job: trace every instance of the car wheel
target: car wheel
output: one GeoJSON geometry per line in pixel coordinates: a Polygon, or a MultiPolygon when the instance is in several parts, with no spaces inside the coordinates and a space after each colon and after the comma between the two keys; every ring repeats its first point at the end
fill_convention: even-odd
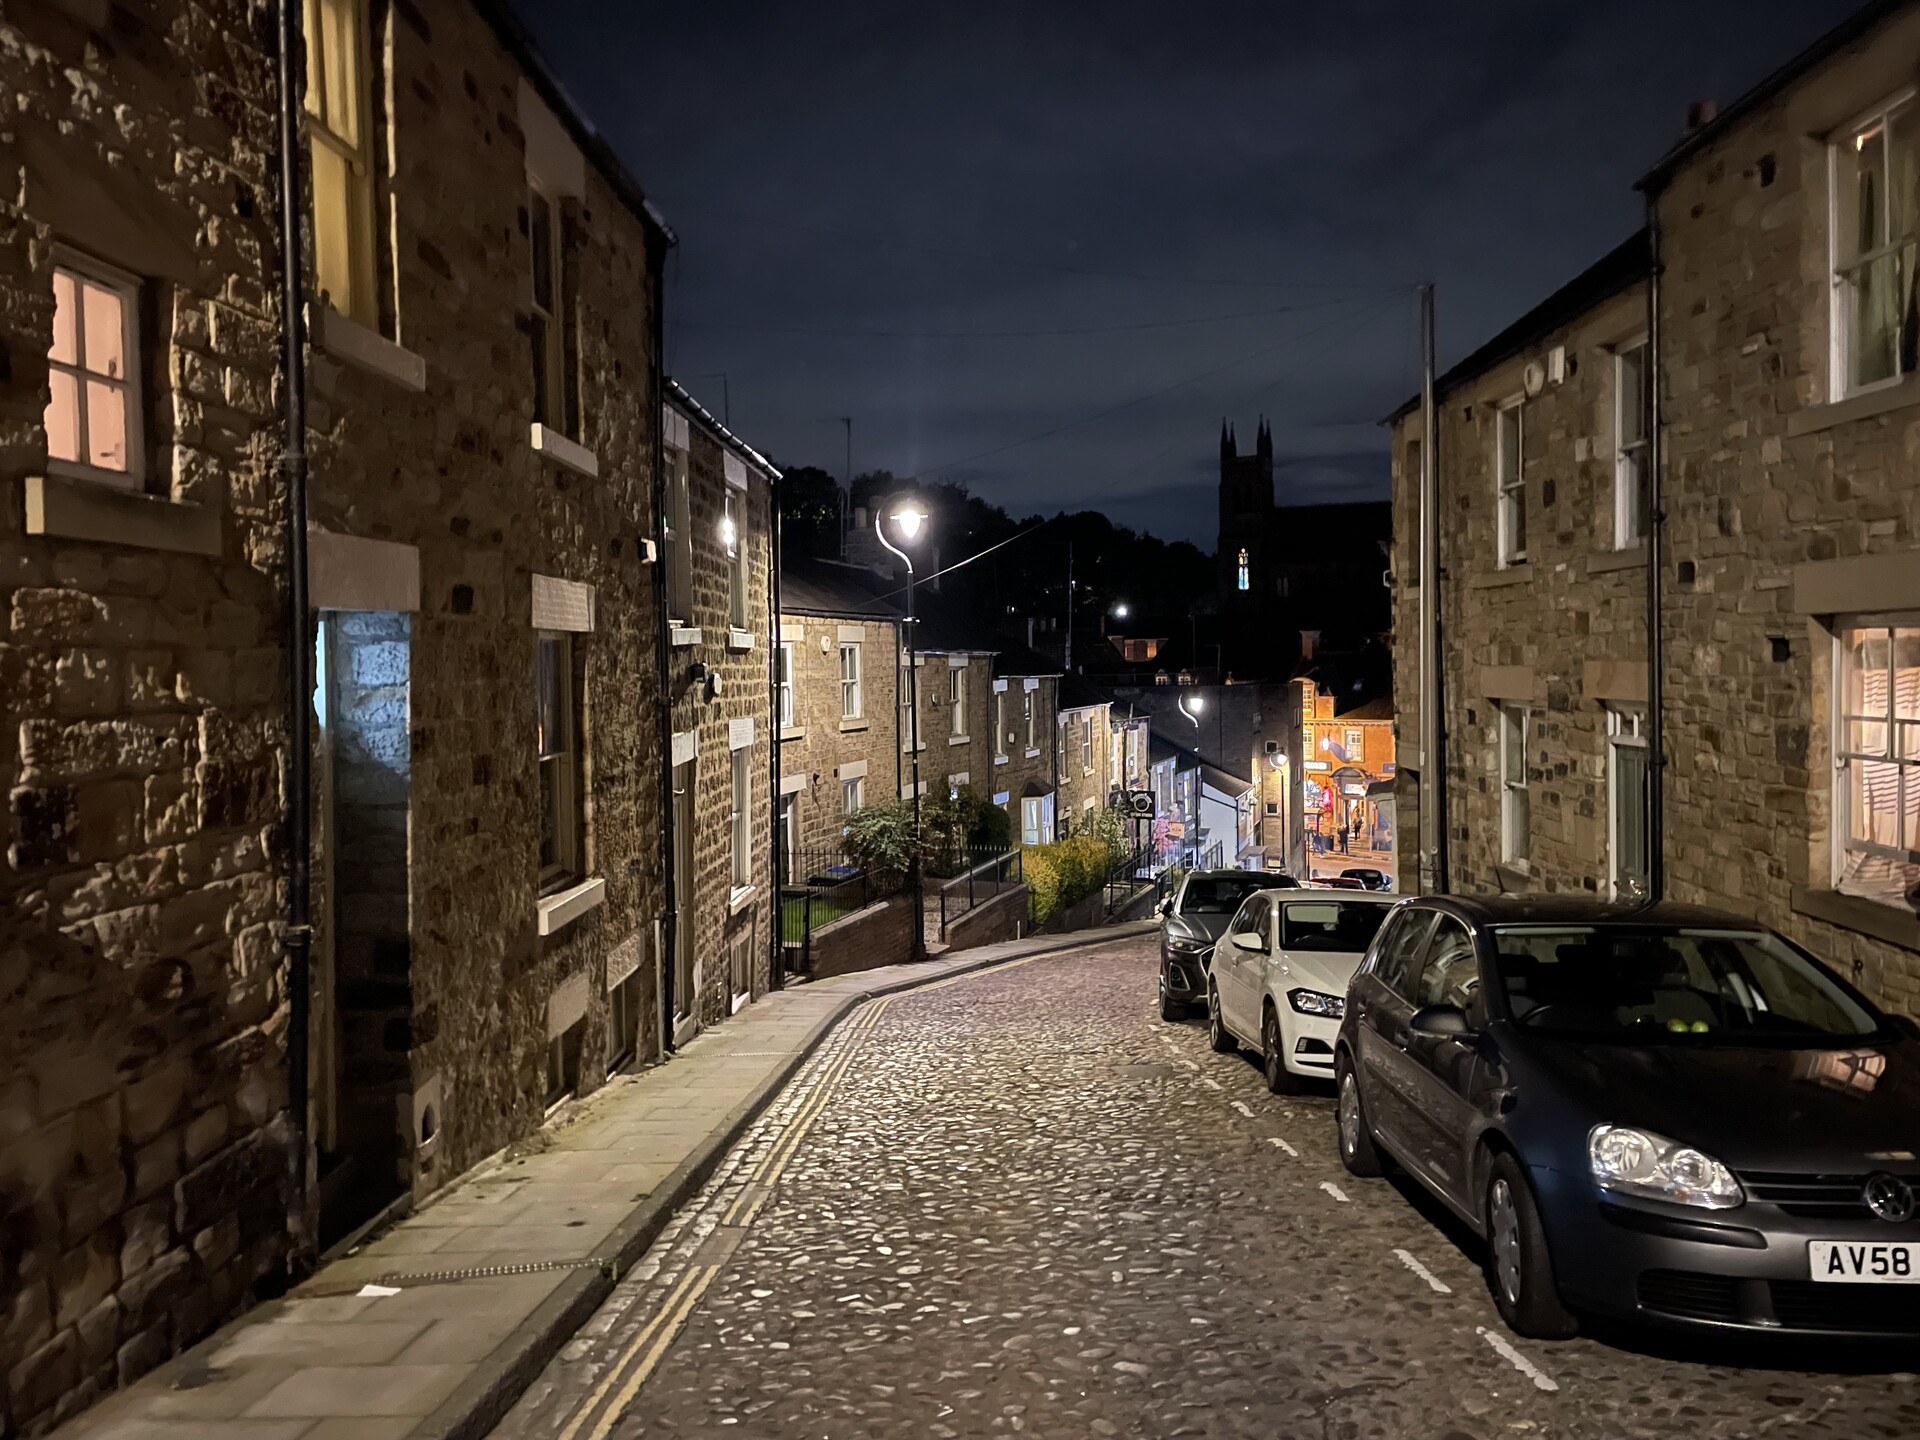
{"type": "Polygon", "coordinates": [[[1275,1008],[1269,1003],[1265,1009],[1262,1030],[1262,1057],[1267,1087],[1270,1093],[1277,1095],[1298,1094],[1302,1088],[1301,1079],[1288,1069],[1285,1062],[1284,1040],[1275,1008]]]}
{"type": "Polygon", "coordinates": [[[1384,1165],[1375,1145],[1366,1116],[1356,1074],[1343,1053],[1337,1064],[1337,1129],[1340,1157],[1345,1168],[1349,1173],[1362,1178],[1375,1178],[1384,1174],[1384,1165]]]}
{"type": "Polygon", "coordinates": [[[1207,998],[1210,1046],[1216,1052],[1226,1054],[1235,1052],[1238,1047],[1236,1040],[1226,1027],[1221,1012],[1217,985],[1210,981],[1207,998]]]}
{"type": "Polygon", "coordinates": [[[1175,1022],[1185,1019],[1186,1007],[1184,1002],[1175,1000],[1171,994],[1163,973],[1159,986],[1159,1011],[1161,1019],[1166,1022],[1175,1022]]]}
{"type": "Polygon", "coordinates": [[[1489,1167],[1484,1206],[1487,1237],[1486,1269],[1496,1306],[1508,1327],[1525,1338],[1564,1339],[1577,1333],[1577,1321],[1561,1302],[1553,1277],[1551,1258],[1538,1209],[1521,1165],[1510,1155],[1500,1153],[1489,1167]]]}

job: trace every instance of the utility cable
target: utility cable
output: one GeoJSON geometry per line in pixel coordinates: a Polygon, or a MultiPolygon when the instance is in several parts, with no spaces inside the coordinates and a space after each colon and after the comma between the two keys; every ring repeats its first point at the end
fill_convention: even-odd
{"type": "Polygon", "coordinates": [[[1039,329],[926,331],[792,326],[766,326],[727,320],[681,321],[687,329],[723,329],[757,334],[803,336],[877,338],[921,341],[946,340],[1044,338],[1116,334],[1197,326],[1275,316],[1356,302],[1339,299],[1188,318],[1094,326],[1039,329]]]}

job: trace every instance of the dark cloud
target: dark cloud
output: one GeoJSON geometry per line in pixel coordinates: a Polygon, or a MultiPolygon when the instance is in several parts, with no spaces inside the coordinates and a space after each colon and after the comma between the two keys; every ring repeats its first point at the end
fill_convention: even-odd
{"type": "Polygon", "coordinates": [[[1732,0],[1348,4],[976,3],[963,6],[719,3],[683,7],[549,0],[525,13],[569,90],[623,154],[683,237],[670,271],[669,358],[673,370],[717,407],[723,371],[734,426],[784,462],[841,466],[840,415],[854,416],[854,467],[938,472],[1020,512],[1089,505],[1156,533],[1212,545],[1215,444],[1223,413],[1251,437],[1257,411],[1273,417],[1285,491],[1321,499],[1385,493],[1382,436],[1368,424],[1410,392],[1416,377],[1413,300],[1401,286],[1431,274],[1439,284],[1443,360],[1466,351],[1632,230],[1641,218],[1631,183],[1675,136],[1689,99],[1732,96],[1853,8],[1854,0],[1732,0]]]}

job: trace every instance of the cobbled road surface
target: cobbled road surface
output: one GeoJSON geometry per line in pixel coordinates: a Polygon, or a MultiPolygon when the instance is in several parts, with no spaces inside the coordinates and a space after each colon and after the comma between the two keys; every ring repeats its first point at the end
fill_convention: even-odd
{"type": "Polygon", "coordinates": [[[1908,1352],[1719,1349],[1627,1331],[1555,1344],[1514,1339],[1500,1325],[1480,1274],[1478,1248],[1403,1184],[1349,1178],[1334,1153],[1331,1095],[1272,1098],[1249,1058],[1211,1054],[1201,1024],[1162,1025],[1154,1012],[1155,943],[1152,937],[991,970],[863,1006],[816,1055],[603,1309],[502,1423],[498,1437],[762,1436],[812,1440],[1026,1435],[1461,1440],[1501,1437],[1920,1437],[1920,1357],[1908,1352]]]}

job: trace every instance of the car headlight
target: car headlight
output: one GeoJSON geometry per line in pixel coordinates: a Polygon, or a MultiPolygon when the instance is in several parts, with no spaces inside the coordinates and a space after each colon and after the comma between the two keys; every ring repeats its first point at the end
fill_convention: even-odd
{"type": "Polygon", "coordinates": [[[1730,1209],[1744,1204],[1743,1188],[1728,1168],[1702,1151],[1651,1132],[1629,1127],[1600,1124],[1591,1129],[1588,1144],[1591,1173],[1603,1189],[1709,1209],[1730,1209]]]}
{"type": "Polygon", "coordinates": [[[1210,948],[1210,942],[1204,940],[1179,937],[1170,937],[1168,943],[1169,947],[1173,952],[1183,954],[1198,954],[1210,948]]]}
{"type": "Polygon", "coordinates": [[[1344,997],[1306,989],[1295,989],[1288,992],[1289,1003],[1295,1011],[1304,1014],[1338,1019],[1344,1016],[1344,997]]]}

